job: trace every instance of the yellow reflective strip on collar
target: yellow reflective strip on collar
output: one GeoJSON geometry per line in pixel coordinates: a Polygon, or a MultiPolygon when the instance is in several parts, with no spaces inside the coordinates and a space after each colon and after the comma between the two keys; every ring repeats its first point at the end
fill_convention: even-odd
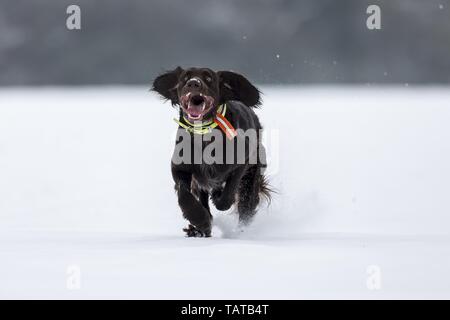
{"type": "Polygon", "coordinates": [[[180,121],[178,119],[174,118],[173,120],[180,126],[188,130],[189,128],[188,126],[184,124],[180,121]]]}
{"type": "Polygon", "coordinates": [[[202,127],[207,126],[213,123],[214,121],[212,120],[208,122],[205,123],[201,122],[196,123],[192,123],[187,119],[183,116],[183,120],[191,127],[202,127]]]}
{"type": "Polygon", "coordinates": [[[226,105],[227,107],[226,103],[222,105],[223,107],[223,112],[221,112],[221,114],[224,118],[225,117],[226,109],[226,105]]]}
{"type": "Polygon", "coordinates": [[[192,127],[182,123],[182,122],[175,118],[173,120],[182,127],[189,132],[196,134],[204,134],[208,133],[218,125],[218,124],[214,122],[208,126],[206,127],[192,127]]]}

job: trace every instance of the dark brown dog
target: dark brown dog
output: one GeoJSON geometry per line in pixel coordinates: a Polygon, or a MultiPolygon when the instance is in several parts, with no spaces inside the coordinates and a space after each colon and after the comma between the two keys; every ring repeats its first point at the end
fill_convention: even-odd
{"type": "Polygon", "coordinates": [[[196,162],[194,154],[186,156],[186,148],[182,148],[181,155],[187,161],[172,161],[172,172],[178,197],[178,201],[184,216],[191,223],[184,230],[189,237],[210,236],[212,219],[209,207],[210,196],[216,208],[222,211],[227,210],[236,202],[240,223],[248,223],[254,215],[260,200],[260,194],[271,197],[263,172],[266,165],[264,148],[261,142],[260,132],[262,128],[258,118],[253,109],[261,104],[259,90],[242,75],[228,71],[214,71],[207,68],[190,68],[185,70],[179,67],[157,77],[153,83],[153,89],[164,98],[171,101],[172,105],[180,107],[179,124],[179,133],[177,137],[177,146],[174,156],[180,156],[179,144],[184,140],[184,146],[194,150],[207,151],[211,144],[223,138],[223,147],[220,154],[216,154],[216,163],[196,162]],[[244,146],[244,153],[228,154],[230,146],[240,150],[237,146],[240,141],[244,146]],[[250,139],[244,134],[253,130],[256,134],[256,139],[250,139]],[[186,139],[186,134],[192,139],[186,139]]]}

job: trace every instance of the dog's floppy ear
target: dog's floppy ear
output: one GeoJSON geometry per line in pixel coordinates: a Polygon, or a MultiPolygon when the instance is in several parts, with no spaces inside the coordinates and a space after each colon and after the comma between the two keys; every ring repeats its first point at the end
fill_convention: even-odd
{"type": "Polygon", "coordinates": [[[242,75],[234,72],[228,71],[218,71],[217,73],[219,77],[220,86],[221,104],[228,100],[236,100],[240,101],[246,105],[250,107],[257,107],[261,104],[260,97],[260,92],[255,86],[251,84],[249,80],[242,75]]]}
{"type": "Polygon", "coordinates": [[[174,70],[166,72],[160,75],[153,81],[153,85],[152,90],[158,93],[167,100],[171,100],[172,104],[177,104],[180,102],[178,101],[177,88],[176,88],[178,81],[179,77],[183,70],[180,66],[174,69],[174,70]]]}

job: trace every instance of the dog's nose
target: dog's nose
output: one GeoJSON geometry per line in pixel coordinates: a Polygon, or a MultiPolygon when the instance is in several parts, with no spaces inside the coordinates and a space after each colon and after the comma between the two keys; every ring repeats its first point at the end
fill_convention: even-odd
{"type": "Polygon", "coordinates": [[[186,86],[187,87],[191,89],[199,89],[203,86],[202,85],[201,81],[197,78],[191,78],[191,79],[187,81],[186,86]]]}

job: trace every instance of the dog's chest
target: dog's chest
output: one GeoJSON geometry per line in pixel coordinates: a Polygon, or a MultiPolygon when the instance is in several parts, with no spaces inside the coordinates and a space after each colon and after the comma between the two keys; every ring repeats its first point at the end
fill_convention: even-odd
{"type": "Polygon", "coordinates": [[[215,170],[214,166],[208,165],[199,165],[196,169],[192,176],[193,177],[193,181],[199,189],[206,191],[210,191],[222,187],[224,180],[222,176],[215,170]]]}

